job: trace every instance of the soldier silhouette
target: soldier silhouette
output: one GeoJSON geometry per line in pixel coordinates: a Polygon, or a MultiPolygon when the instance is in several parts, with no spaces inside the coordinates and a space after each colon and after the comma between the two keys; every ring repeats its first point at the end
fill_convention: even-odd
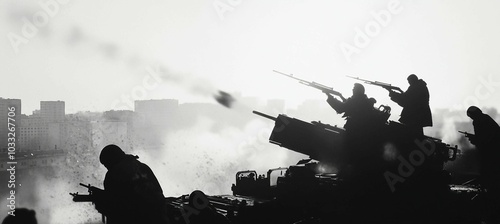
{"type": "Polygon", "coordinates": [[[474,131],[474,135],[470,136],[469,137],[470,142],[477,147],[479,151],[481,168],[480,168],[482,183],[489,187],[495,186],[498,187],[500,182],[500,166],[497,161],[500,159],[500,127],[489,115],[485,114],[476,106],[472,106],[467,109],[467,114],[473,121],[474,131]]]}
{"type": "Polygon", "coordinates": [[[157,179],[150,168],[145,164],[138,161],[138,157],[124,153],[121,148],[115,145],[108,145],[101,150],[100,161],[108,170],[104,180],[104,191],[96,196],[95,206],[98,211],[107,217],[107,223],[113,224],[116,223],[124,224],[122,223],[150,223],[154,224],[161,223],[168,223],[166,218],[164,217],[166,205],[162,190],[157,179]]]}
{"type": "Polygon", "coordinates": [[[369,121],[374,117],[372,117],[374,109],[373,107],[376,101],[372,98],[368,98],[365,93],[365,89],[364,86],[358,83],[355,83],[353,89],[353,95],[349,98],[342,102],[335,98],[331,94],[325,93],[327,96],[327,103],[338,113],[344,113],[343,117],[345,117],[347,121],[344,127],[346,131],[362,129],[366,129],[366,125],[371,122],[369,121]]]}
{"type": "Polygon", "coordinates": [[[500,165],[497,163],[500,158],[500,127],[489,115],[485,114],[476,106],[470,106],[467,111],[467,115],[473,120],[474,135],[469,136],[469,139],[472,144],[476,146],[479,153],[480,171],[480,183],[488,190],[487,197],[487,203],[488,213],[487,221],[493,223],[500,223],[500,215],[498,214],[500,211],[500,165]]]}
{"type": "Polygon", "coordinates": [[[17,208],[14,213],[14,217],[13,215],[7,215],[2,222],[2,224],[37,224],[36,213],[34,210],[32,210],[24,208],[17,208]]]}
{"type": "Polygon", "coordinates": [[[378,157],[379,152],[376,147],[378,134],[377,130],[382,123],[377,118],[374,106],[376,100],[372,98],[368,98],[365,92],[364,86],[355,82],[353,89],[353,95],[343,102],[339,101],[329,94],[327,100],[328,104],[338,113],[344,113],[343,117],[346,117],[346,123],[343,127],[346,129],[345,138],[345,145],[347,149],[344,153],[346,158],[345,160],[346,164],[341,168],[340,175],[355,181],[362,181],[369,180],[368,176],[372,176],[378,166],[378,157]]]}
{"type": "Polygon", "coordinates": [[[410,86],[408,88],[406,92],[399,93],[394,91],[389,90],[389,95],[391,100],[395,102],[403,108],[400,117],[399,121],[404,124],[408,126],[414,130],[416,134],[423,135],[423,127],[431,126],[433,125],[431,111],[429,105],[429,93],[426,82],[418,78],[415,74],[410,74],[407,79],[410,86]]]}

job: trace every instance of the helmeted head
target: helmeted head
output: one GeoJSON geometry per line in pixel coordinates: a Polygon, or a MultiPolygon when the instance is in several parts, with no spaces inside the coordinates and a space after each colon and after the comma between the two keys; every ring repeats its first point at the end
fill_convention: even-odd
{"type": "Polygon", "coordinates": [[[468,116],[472,119],[474,119],[478,117],[479,115],[483,114],[482,112],[478,107],[474,106],[470,106],[467,110],[467,116],[468,116]]]}
{"type": "Polygon", "coordinates": [[[121,161],[122,158],[126,155],[122,149],[116,145],[112,144],[105,146],[102,150],[100,154],[100,161],[108,170],[116,164],[121,161]]]}
{"type": "Polygon", "coordinates": [[[16,208],[14,212],[15,216],[9,215],[6,216],[2,222],[2,224],[21,224],[19,223],[26,224],[37,224],[36,213],[34,210],[32,210],[24,208],[16,208]]]}
{"type": "Polygon", "coordinates": [[[412,74],[408,76],[407,79],[408,83],[411,85],[412,85],[418,81],[419,80],[417,76],[414,74],[412,74]]]}
{"type": "Polygon", "coordinates": [[[358,83],[355,83],[353,89],[353,96],[359,95],[363,95],[365,93],[365,89],[363,85],[358,83]]]}

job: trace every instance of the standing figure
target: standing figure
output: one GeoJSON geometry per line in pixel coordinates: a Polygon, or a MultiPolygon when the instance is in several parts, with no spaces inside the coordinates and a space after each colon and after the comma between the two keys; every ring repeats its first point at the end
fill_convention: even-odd
{"type": "Polygon", "coordinates": [[[124,153],[121,148],[115,145],[108,145],[101,150],[100,161],[108,170],[104,180],[104,190],[101,195],[97,195],[95,204],[98,211],[107,217],[107,223],[113,224],[115,223],[124,224],[149,223],[153,224],[162,223],[167,223],[166,219],[163,214],[165,214],[165,199],[160,184],[150,168],[145,164],[138,161],[138,157],[124,153]]]}
{"type": "Polygon", "coordinates": [[[361,129],[365,129],[367,124],[369,123],[373,117],[374,113],[374,109],[375,99],[366,97],[364,86],[358,83],[355,83],[353,89],[353,95],[349,98],[342,102],[335,98],[331,94],[326,93],[327,97],[328,95],[327,102],[337,113],[344,113],[343,117],[345,117],[347,121],[344,127],[347,131],[349,131],[361,129]]]}
{"type": "Polygon", "coordinates": [[[430,108],[429,103],[429,93],[426,82],[419,78],[415,75],[411,74],[407,79],[410,86],[408,88],[406,92],[399,93],[394,91],[390,91],[389,95],[391,98],[391,100],[395,102],[403,108],[399,121],[404,124],[408,126],[414,130],[416,134],[423,135],[423,127],[432,126],[432,117],[430,108]]]}
{"type": "Polygon", "coordinates": [[[467,111],[467,115],[473,120],[474,131],[474,135],[470,135],[469,139],[472,144],[476,146],[479,154],[480,170],[480,184],[487,189],[487,196],[486,200],[487,204],[487,219],[488,223],[500,223],[500,165],[498,162],[500,159],[500,127],[489,115],[485,114],[476,106],[470,106],[467,111]]]}
{"type": "Polygon", "coordinates": [[[481,182],[487,186],[497,186],[500,182],[500,164],[497,163],[500,158],[500,127],[489,115],[485,114],[476,106],[472,106],[467,109],[467,114],[473,121],[474,131],[474,135],[469,136],[469,139],[472,144],[476,146],[479,151],[480,161],[480,172],[482,181],[481,182]]]}
{"type": "MultiPolygon", "coordinates": [[[[345,152],[346,162],[341,169],[342,176],[349,178],[354,181],[371,181],[370,177],[378,176],[373,174],[378,166],[380,152],[376,146],[379,126],[384,124],[377,117],[376,110],[374,107],[375,99],[366,97],[364,86],[356,82],[353,88],[353,95],[349,98],[342,102],[327,94],[328,97],[327,102],[337,113],[344,113],[343,117],[346,117],[346,123],[344,127],[346,131],[344,141],[347,150],[345,152]]],[[[367,186],[360,183],[359,186],[367,186]]]]}

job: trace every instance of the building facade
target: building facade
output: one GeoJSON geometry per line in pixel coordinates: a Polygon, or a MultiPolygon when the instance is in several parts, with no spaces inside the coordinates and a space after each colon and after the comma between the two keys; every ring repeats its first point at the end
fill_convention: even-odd
{"type": "Polygon", "coordinates": [[[40,101],[40,110],[34,111],[32,115],[27,116],[23,115],[20,122],[20,134],[19,143],[21,151],[55,150],[58,148],[64,148],[67,131],[67,126],[65,123],[65,101],[40,101]]]}
{"type": "Polygon", "coordinates": [[[0,151],[4,151],[8,149],[9,138],[15,137],[16,149],[17,151],[19,147],[17,143],[20,135],[20,130],[18,127],[20,122],[21,112],[21,99],[10,99],[0,98],[0,151]],[[14,127],[14,133],[8,127],[14,127]],[[11,109],[14,108],[14,110],[11,109]]]}

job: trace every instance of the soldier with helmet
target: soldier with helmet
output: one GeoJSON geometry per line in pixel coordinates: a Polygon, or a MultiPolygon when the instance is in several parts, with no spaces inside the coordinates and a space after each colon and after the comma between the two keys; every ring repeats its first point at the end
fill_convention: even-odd
{"type": "Polygon", "coordinates": [[[102,149],[100,156],[100,162],[108,169],[104,181],[104,190],[101,195],[97,195],[95,203],[97,210],[108,218],[107,223],[113,224],[114,223],[150,223],[154,224],[159,223],[167,223],[166,218],[162,217],[165,211],[165,199],[160,184],[150,168],[145,164],[138,161],[138,157],[127,154],[119,147],[115,145],[108,145],[102,149]]]}
{"type": "Polygon", "coordinates": [[[36,224],[38,223],[36,217],[36,212],[33,210],[25,208],[16,208],[14,214],[15,215],[12,215],[8,214],[3,220],[1,224],[36,224]]]}
{"type": "Polygon", "coordinates": [[[498,162],[500,158],[500,127],[489,115],[485,114],[476,106],[470,106],[467,111],[467,116],[473,120],[474,131],[474,135],[467,136],[471,143],[476,146],[479,154],[480,170],[480,184],[487,189],[487,207],[488,211],[486,212],[488,215],[487,219],[492,223],[500,223],[500,216],[497,211],[500,211],[500,166],[498,162]]]}
{"type": "Polygon", "coordinates": [[[470,106],[467,111],[467,116],[473,120],[474,131],[474,135],[468,136],[471,143],[476,146],[479,151],[481,170],[480,168],[482,183],[488,186],[493,184],[498,185],[500,182],[500,167],[497,162],[500,158],[500,127],[489,115],[485,114],[476,106],[470,106]]]}

